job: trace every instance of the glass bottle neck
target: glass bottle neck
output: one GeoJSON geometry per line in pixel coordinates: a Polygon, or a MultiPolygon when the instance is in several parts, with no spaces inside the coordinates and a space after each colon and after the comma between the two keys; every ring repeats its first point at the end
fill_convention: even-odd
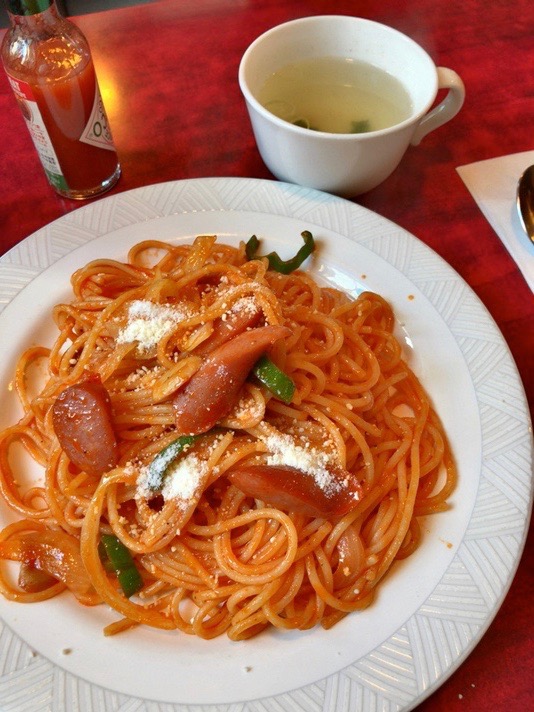
{"type": "Polygon", "coordinates": [[[17,33],[30,34],[33,36],[47,36],[56,32],[58,22],[67,22],[60,13],[54,0],[6,0],[6,2],[13,32],[17,33]]]}
{"type": "Polygon", "coordinates": [[[28,16],[38,14],[48,9],[52,6],[55,6],[55,0],[6,0],[7,11],[12,15],[19,16],[28,16]]]}

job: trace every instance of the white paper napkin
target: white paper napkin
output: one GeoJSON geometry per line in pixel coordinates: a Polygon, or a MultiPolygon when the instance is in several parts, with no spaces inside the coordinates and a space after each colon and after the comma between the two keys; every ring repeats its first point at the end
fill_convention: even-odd
{"type": "Polygon", "coordinates": [[[517,212],[516,201],[516,192],[517,182],[521,174],[529,165],[534,164],[534,150],[478,162],[458,167],[457,171],[484,215],[503,243],[523,274],[532,291],[534,292],[534,245],[526,235],[523,229],[517,212]]]}

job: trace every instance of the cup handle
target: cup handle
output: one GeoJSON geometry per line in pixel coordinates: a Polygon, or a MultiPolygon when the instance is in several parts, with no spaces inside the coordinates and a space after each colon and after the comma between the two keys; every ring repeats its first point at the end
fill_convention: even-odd
{"type": "Polygon", "coordinates": [[[415,146],[419,144],[423,137],[433,130],[452,119],[459,111],[464,103],[465,95],[465,88],[462,80],[456,72],[446,67],[437,67],[438,83],[439,89],[449,89],[448,93],[441,102],[423,117],[416,129],[410,143],[415,146]]]}

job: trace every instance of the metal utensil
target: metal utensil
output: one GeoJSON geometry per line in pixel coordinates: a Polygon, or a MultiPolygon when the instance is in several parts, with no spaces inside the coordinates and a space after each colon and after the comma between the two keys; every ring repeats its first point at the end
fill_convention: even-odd
{"type": "Polygon", "coordinates": [[[519,180],[517,188],[517,206],[520,219],[524,229],[532,242],[534,242],[534,165],[530,165],[523,173],[519,180]]]}

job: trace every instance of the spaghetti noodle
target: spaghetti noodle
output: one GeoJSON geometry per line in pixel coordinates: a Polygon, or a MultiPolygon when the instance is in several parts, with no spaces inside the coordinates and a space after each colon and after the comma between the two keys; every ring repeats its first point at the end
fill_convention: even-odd
{"type": "Polygon", "coordinates": [[[53,316],[59,333],[52,348],[32,347],[20,357],[14,383],[24,411],[21,421],[0,433],[0,488],[3,499],[19,518],[0,533],[0,558],[21,562],[18,583],[4,566],[0,579],[2,595],[21,602],[44,600],[67,589],[85,606],[107,602],[121,617],[104,631],[109,635],[137,624],[179,630],[208,639],[226,633],[233,641],[250,638],[269,626],[285,629],[329,628],[350,612],[367,608],[394,562],[413,553],[421,539],[418,517],[444,510],[457,478],[446,435],[424,389],[401,356],[391,308],[381,296],[366,291],[354,300],[334,288],[319,286],[310,274],[299,270],[284,274],[270,269],[267,258],[248,259],[244,248],[219,244],[214,236],[200,236],[189,246],[147,240],[131,248],[126,263],[103,259],[92,262],[72,275],[73,301],[55,306],[53,316]],[[12,451],[18,443],[45,469],[44,482],[25,489],[17,483],[12,451]],[[283,397],[274,382],[268,389],[250,368],[266,351],[274,376],[295,387],[283,397]],[[29,392],[27,374],[42,360],[47,366],[46,382],[35,396],[29,392]],[[113,564],[103,550],[102,542],[123,561],[113,564]]]}

